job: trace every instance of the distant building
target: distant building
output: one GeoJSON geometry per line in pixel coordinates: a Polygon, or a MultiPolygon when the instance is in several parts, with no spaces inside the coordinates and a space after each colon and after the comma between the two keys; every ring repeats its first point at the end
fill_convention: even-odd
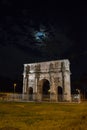
{"type": "Polygon", "coordinates": [[[54,61],[42,62],[28,64],[24,64],[23,81],[23,94],[28,96],[28,100],[39,101],[57,101],[55,102],[64,101],[71,101],[71,94],[70,77],[70,65],[69,60],[65,59],[66,60],[58,60],[54,61]]]}

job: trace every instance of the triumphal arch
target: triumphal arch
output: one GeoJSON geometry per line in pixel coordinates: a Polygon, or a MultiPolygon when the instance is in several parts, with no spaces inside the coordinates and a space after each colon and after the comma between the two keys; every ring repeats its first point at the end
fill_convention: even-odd
{"type": "MultiPolygon", "coordinates": [[[[65,59],[63,60],[49,61],[45,62],[41,62],[28,64],[24,64],[23,81],[23,94],[26,95],[27,95],[28,100],[37,101],[51,101],[55,102],[66,101],[71,101],[71,94],[70,77],[70,65],[69,60],[65,59]]],[[[26,96],[23,97],[26,98],[26,96]]]]}

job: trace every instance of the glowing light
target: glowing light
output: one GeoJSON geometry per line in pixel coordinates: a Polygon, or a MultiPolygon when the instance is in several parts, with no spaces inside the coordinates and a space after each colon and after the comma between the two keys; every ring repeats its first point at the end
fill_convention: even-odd
{"type": "Polygon", "coordinates": [[[35,35],[36,40],[40,40],[44,39],[46,35],[45,34],[44,32],[36,32],[35,35]]]}

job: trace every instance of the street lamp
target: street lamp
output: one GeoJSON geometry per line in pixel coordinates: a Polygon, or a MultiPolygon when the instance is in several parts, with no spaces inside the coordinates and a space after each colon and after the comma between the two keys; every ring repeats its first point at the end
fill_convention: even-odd
{"type": "Polygon", "coordinates": [[[14,92],[15,94],[16,83],[14,83],[14,92]]]}
{"type": "Polygon", "coordinates": [[[50,89],[48,91],[50,94],[50,89]]]}
{"type": "Polygon", "coordinates": [[[77,91],[79,95],[78,96],[78,102],[79,104],[81,100],[80,97],[81,99],[80,94],[80,89],[76,89],[76,91],[77,91]]]}

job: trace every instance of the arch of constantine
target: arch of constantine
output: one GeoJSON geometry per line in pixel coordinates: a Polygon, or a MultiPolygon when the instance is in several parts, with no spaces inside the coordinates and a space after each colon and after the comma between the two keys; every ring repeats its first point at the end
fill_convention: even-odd
{"type": "Polygon", "coordinates": [[[39,101],[52,101],[56,102],[63,101],[71,101],[71,94],[70,77],[70,65],[69,60],[65,59],[66,60],[58,60],[54,61],[42,62],[28,64],[24,64],[23,81],[23,93],[24,95],[28,95],[28,100],[39,101]]]}

